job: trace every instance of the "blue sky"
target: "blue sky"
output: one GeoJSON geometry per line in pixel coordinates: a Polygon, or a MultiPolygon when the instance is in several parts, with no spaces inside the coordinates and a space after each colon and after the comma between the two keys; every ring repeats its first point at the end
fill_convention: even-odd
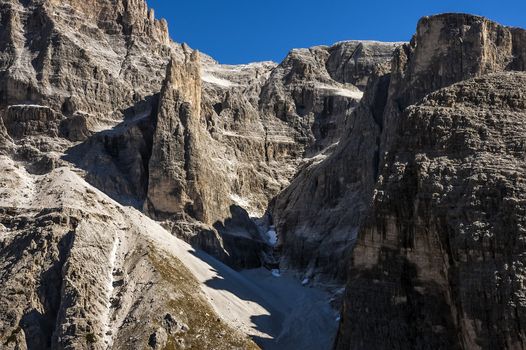
{"type": "Polygon", "coordinates": [[[165,18],[168,22],[172,39],[178,42],[186,42],[192,47],[210,55],[220,62],[234,64],[266,60],[281,61],[290,49],[337,42],[342,40],[361,39],[388,41],[408,41],[415,30],[416,23],[421,16],[447,12],[464,12],[482,15],[506,25],[526,27],[526,0],[360,0],[185,0],[147,0],[149,6],[155,8],[156,18],[165,18]]]}

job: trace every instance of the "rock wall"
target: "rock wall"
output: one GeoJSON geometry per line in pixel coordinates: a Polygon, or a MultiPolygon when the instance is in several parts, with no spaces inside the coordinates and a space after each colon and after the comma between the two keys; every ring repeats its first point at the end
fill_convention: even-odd
{"type": "Polygon", "coordinates": [[[75,111],[83,111],[92,117],[90,121],[93,128],[117,118],[114,114],[159,90],[172,44],[168,40],[166,25],[146,15],[147,10],[144,1],[121,1],[117,2],[102,1],[30,1],[26,2],[4,1],[1,11],[3,32],[1,62],[2,72],[1,97],[4,105],[27,103],[45,105],[60,113],[64,111],[67,117],[75,111]]]}
{"type": "Polygon", "coordinates": [[[513,70],[523,65],[523,56],[515,54],[522,51],[522,31],[502,26],[481,17],[458,14],[446,14],[421,19],[417,31],[410,44],[403,45],[395,51],[390,72],[384,68],[378,69],[375,79],[370,82],[368,90],[361,103],[351,116],[344,136],[330,156],[300,172],[289,187],[278,196],[273,209],[277,227],[282,239],[283,249],[290,257],[288,264],[311,270],[320,269],[342,279],[346,273],[345,260],[349,255],[358,231],[370,207],[376,182],[383,165],[384,157],[389,151],[398,129],[399,116],[406,107],[413,104],[431,92],[459,81],[496,71],[513,70]]]}
{"type": "MultiPolygon", "coordinates": [[[[390,75],[379,78],[388,81],[387,94],[366,96],[354,116],[359,119],[370,96],[381,114],[369,113],[370,130],[376,138],[376,159],[372,165],[369,157],[357,164],[355,170],[368,176],[352,183],[359,189],[363,206],[356,222],[357,242],[352,254],[339,337],[336,343],[337,349],[374,348],[522,348],[522,287],[512,281],[523,278],[521,269],[509,267],[520,265],[521,247],[515,243],[523,233],[521,219],[523,192],[522,180],[516,178],[524,166],[520,157],[522,133],[522,73],[515,72],[492,74],[496,72],[513,71],[522,67],[521,46],[521,31],[504,27],[481,17],[455,14],[447,14],[422,19],[411,43],[399,49],[395,54],[390,75]]],[[[336,198],[335,204],[352,197],[344,194],[336,198]]],[[[332,175],[332,183],[337,183],[339,178],[332,175]]],[[[291,245],[300,245],[293,239],[291,245]]],[[[328,163],[319,166],[327,169],[328,163]]]]}
{"type": "MultiPolygon", "coordinates": [[[[257,230],[244,209],[254,216],[262,216],[271,198],[287,185],[303,155],[306,143],[297,146],[288,134],[292,127],[277,120],[273,114],[263,118],[260,109],[260,92],[275,64],[257,64],[240,69],[233,67],[232,81],[227,87],[210,83],[197,72],[189,72],[188,56],[192,50],[170,42],[165,22],[156,20],[144,1],[100,1],[3,1],[0,10],[3,30],[0,42],[0,113],[2,117],[2,153],[26,164],[29,171],[35,174],[44,174],[59,166],[72,164],[81,169],[89,182],[124,204],[145,208],[153,217],[170,220],[173,227],[193,227],[193,234],[174,228],[174,232],[232,262],[239,260],[256,262],[263,243],[257,230]],[[267,121],[278,125],[277,132],[266,132],[267,121]],[[245,248],[255,241],[252,249],[236,248],[236,241],[245,248]],[[186,94],[190,85],[195,89],[190,96],[186,94]],[[247,256],[246,251],[254,252],[254,257],[247,256]],[[231,247],[227,255],[224,246],[231,247]],[[207,86],[202,87],[201,78],[207,86]],[[169,135],[177,130],[176,136],[169,135]]],[[[203,54],[195,66],[202,64],[210,70],[225,69],[203,54]]],[[[345,105],[354,98],[340,98],[345,105]]]]}
{"type": "MultiPolygon", "coordinates": [[[[361,221],[368,208],[374,185],[378,158],[378,147],[380,140],[382,106],[378,103],[386,99],[389,80],[389,75],[372,79],[360,104],[350,117],[339,143],[331,150],[314,158],[301,169],[286,189],[278,195],[272,207],[273,218],[279,235],[281,249],[285,258],[283,262],[285,266],[307,270],[308,276],[321,272],[334,278],[344,278],[347,270],[347,261],[361,221]]],[[[382,68],[377,74],[385,72],[382,68]]]]}
{"type": "Polygon", "coordinates": [[[336,348],[403,348],[407,347],[507,349],[523,349],[524,289],[519,281],[523,279],[522,257],[524,248],[520,242],[524,234],[524,205],[526,189],[522,174],[525,166],[524,159],[523,127],[526,103],[522,97],[526,76],[522,73],[498,73],[464,81],[426,96],[423,100],[405,110],[400,119],[398,134],[382,172],[372,210],[361,231],[353,254],[340,337],[336,348]]]}

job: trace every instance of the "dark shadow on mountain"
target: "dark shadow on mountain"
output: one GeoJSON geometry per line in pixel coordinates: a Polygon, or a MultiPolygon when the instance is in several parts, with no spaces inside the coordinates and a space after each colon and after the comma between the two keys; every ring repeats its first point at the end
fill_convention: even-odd
{"type": "Polygon", "coordinates": [[[415,349],[462,349],[456,326],[454,315],[444,285],[424,279],[417,266],[412,262],[398,249],[382,247],[376,264],[366,269],[352,268],[346,293],[346,304],[343,310],[343,321],[340,325],[337,348],[361,348],[384,349],[409,347],[415,349]],[[376,333],[378,337],[370,338],[371,333],[376,333]]]}
{"type": "Polygon", "coordinates": [[[253,336],[251,337],[254,342],[263,349],[268,350],[279,350],[283,349],[278,342],[278,338],[281,332],[281,324],[283,321],[283,319],[279,320],[279,324],[277,321],[275,315],[260,315],[258,316],[252,316],[251,319],[252,323],[256,325],[258,330],[263,331],[267,329],[273,330],[268,334],[272,337],[270,338],[266,338],[258,336],[253,336]],[[278,331],[273,329],[279,326],[278,331]]]}
{"type": "Polygon", "coordinates": [[[157,110],[158,94],[145,98],[126,110],[122,111],[124,118],[123,122],[110,129],[92,135],[79,144],[69,149],[63,159],[86,171],[86,180],[92,185],[102,191],[121,204],[141,208],[147,193],[149,170],[149,162],[151,155],[157,110]]]}
{"type": "Polygon", "coordinates": [[[26,345],[28,350],[35,350],[50,349],[51,345],[51,340],[52,328],[49,329],[46,317],[39,311],[35,309],[32,309],[24,315],[20,321],[20,327],[24,332],[26,345]]]}
{"type": "Polygon", "coordinates": [[[217,258],[234,269],[257,268],[262,266],[262,251],[269,248],[262,239],[257,227],[248,214],[242,207],[235,205],[230,205],[230,217],[222,221],[218,221],[213,225],[213,229],[203,229],[190,238],[190,242],[194,248],[201,249],[207,253],[217,258]]]}

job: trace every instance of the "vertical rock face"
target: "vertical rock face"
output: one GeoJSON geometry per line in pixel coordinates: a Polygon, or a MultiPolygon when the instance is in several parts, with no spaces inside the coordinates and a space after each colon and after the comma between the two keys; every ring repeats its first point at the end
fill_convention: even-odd
{"type": "Polygon", "coordinates": [[[357,87],[362,91],[365,91],[368,82],[382,66],[389,66],[394,49],[404,43],[389,43],[370,41],[346,41],[334,45],[328,49],[329,56],[326,63],[326,69],[330,76],[335,80],[341,83],[348,84],[352,84],[357,87]]]}
{"type": "Polygon", "coordinates": [[[526,190],[524,175],[524,128],[526,105],[523,95],[526,76],[522,73],[499,73],[465,81],[426,96],[421,102],[407,108],[400,118],[399,131],[381,176],[372,212],[361,231],[354,251],[338,348],[396,348],[428,346],[432,348],[523,348],[525,311],[523,277],[524,231],[526,190]]]}
{"type": "Polygon", "coordinates": [[[119,0],[115,1],[101,0],[89,0],[85,1],[75,0],[57,1],[59,0],[48,0],[47,2],[55,8],[65,6],[83,13],[84,16],[94,21],[99,28],[103,29],[106,33],[111,34],[121,31],[125,34],[140,36],[142,35],[161,43],[169,44],[169,37],[167,24],[165,20],[156,21],[153,9],[148,9],[146,2],[139,0],[119,0]],[[120,21],[115,20],[120,17],[120,21]]]}
{"type": "Polygon", "coordinates": [[[481,17],[462,14],[446,14],[430,17],[425,17],[420,20],[417,27],[417,31],[410,44],[399,50],[395,55],[393,63],[392,80],[389,90],[389,98],[384,117],[386,133],[383,141],[389,144],[389,132],[394,133],[396,129],[397,116],[403,109],[419,100],[430,92],[466,79],[483,75],[488,73],[509,70],[521,70],[524,65],[525,56],[521,54],[524,43],[523,30],[508,28],[481,17]]]}
{"type": "MultiPolygon", "coordinates": [[[[480,17],[454,14],[424,18],[419,22],[417,33],[410,44],[396,52],[385,98],[374,98],[373,107],[385,106],[377,121],[378,134],[376,171],[355,185],[370,187],[369,196],[362,197],[364,204],[371,203],[358,219],[358,238],[352,257],[340,332],[336,345],[337,349],[398,348],[523,348],[524,331],[521,325],[524,319],[523,288],[518,281],[523,279],[522,254],[524,184],[523,177],[523,138],[524,102],[523,95],[524,73],[508,72],[523,68],[524,31],[504,27],[480,17]]],[[[366,96],[355,115],[357,119],[370,97],[366,96]]],[[[369,168],[368,162],[359,162],[357,169],[369,168]]]]}
{"type": "Polygon", "coordinates": [[[341,277],[345,276],[345,257],[350,257],[349,253],[360,226],[370,207],[376,181],[383,164],[384,154],[389,151],[397,131],[400,115],[406,107],[415,103],[429,93],[462,80],[498,71],[519,69],[523,64],[522,45],[523,31],[504,27],[481,17],[458,14],[447,14],[424,18],[419,22],[417,32],[410,44],[404,45],[395,51],[390,74],[380,67],[361,103],[350,117],[347,129],[333,153],[321,162],[305,168],[292,182],[291,186],[278,196],[273,209],[277,227],[282,237],[284,251],[290,256],[289,264],[306,268],[320,268],[341,277]]]}
{"type": "Polygon", "coordinates": [[[154,217],[162,219],[186,213],[193,218],[210,225],[216,220],[228,216],[228,191],[224,188],[226,180],[222,179],[223,171],[212,155],[209,145],[213,142],[206,129],[206,125],[201,117],[201,79],[199,54],[195,51],[189,54],[184,63],[180,64],[173,58],[168,66],[166,78],[160,94],[152,152],[149,165],[148,195],[145,204],[145,210],[154,217]]]}
{"type": "Polygon", "coordinates": [[[194,54],[179,67],[173,58],[167,68],[166,78],[161,91],[155,131],[153,142],[152,156],[150,160],[150,168],[149,185],[146,205],[145,209],[158,217],[170,215],[188,210],[192,211],[194,206],[202,211],[202,205],[197,204],[194,194],[195,188],[191,188],[195,179],[194,166],[196,129],[199,125],[201,100],[201,88],[200,69],[196,54],[194,54]]]}
{"type": "MultiPolygon", "coordinates": [[[[323,154],[315,158],[298,172],[291,185],[278,195],[272,209],[275,224],[280,235],[280,242],[288,266],[309,270],[309,273],[322,272],[340,278],[345,276],[348,257],[360,223],[364,214],[367,210],[374,186],[378,155],[382,107],[378,102],[386,99],[389,80],[389,75],[378,78],[373,78],[360,104],[350,117],[339,143],[333,147],[332,153],[323,154]]],[[[381,67],[377,75],[383,72],[381,67]]]]}

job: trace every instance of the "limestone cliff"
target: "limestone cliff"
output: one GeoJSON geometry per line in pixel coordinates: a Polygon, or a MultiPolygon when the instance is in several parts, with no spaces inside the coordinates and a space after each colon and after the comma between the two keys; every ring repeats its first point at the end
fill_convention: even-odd
{"type": "Polygon", "coordinates": [[[507,73],[486,75],[461,82],[428,95],[416,104],[406,108],[400,117],[396,136],[381,174],[371,212],[359,233],[357,245],[353,252],[343,318],[337,348],[412,348],[521,349],[524,336],[523,322],[525,318],[524,290],[521,281],[524,275],[523,266],[524,206],[526,195],[524,177],[524,125],[526,110],[524,95],[525,73],[507,73]]]}
{"type": "Polygon", "coordinates": [[[524,188],[521,173],[524,166],[522,156],[523,84],[524,74],[515,71],[523,69],[524,31],[505,27],[480,17],[457,14],[446,14],[421,19],[412,42],[395,51],[390,74],[381,75],[370,84],[360,105],[353,114],[354,123],[334,153],[321,163],[305,170],[293,183],[296,187],[278,198],[276,209],[286,208],[278,222],[283,229],[285,249],[303,258],[303,267],[309,262],[336,274],[332,257],[323,261],[328,243],[341,250],[341,241],[346,243],[346,251],[338,256],[348,258],[350,272],[337,345],[337,349],[402,348],[522,348],[523,288],[514,281],[522,278],[521,263],[522,205],[524,188]],[[307,219],[312,208],[294,206],[304,189],[317,202],[323,203],[316,219],[307,219]]]}
{"type": "Polygon", "coordinates": [[[198,192],[199,186],[199,168],[204,160],[198,149],[200,145],[199,140],[201,97],[201,80],[198,54],[194,51],[180,67],[173,58],[169,63],[165,80],[160,94],[157,114],[152,153],[149,163],[149,180],[148,191],[145,208],[154,217],[162,218],[167,215],[171,215],[187,211],[203,221],[205,214],[202,199],[198,192]]]}
{"type": "Polygon", "coordinates": [[[497,71],[522,69],[524,57],[522,53],[523,30],[504,27],[481,17],[458,14],[446,14],[422,19],[410,44],[406,44],[395,51],[390,72],[379,70],[369,87],[361,103],[349,119],[350,123],[334,152],[321,162],[307,167],[294,178],[290,187],[278,196],[273,211],[278,230],[282,238],[284,252],[290,256],[289,263],[294,266],[324,271],[344,279],[346,272],[346,261],[349,257],[359,229],[370,207],[379,173],[383,167],[384,157],[390,150],[392,141],[396,134],[399,117],[405,108],[417,102],[427,94],[441,88],[466,79],[497,71]]]}

